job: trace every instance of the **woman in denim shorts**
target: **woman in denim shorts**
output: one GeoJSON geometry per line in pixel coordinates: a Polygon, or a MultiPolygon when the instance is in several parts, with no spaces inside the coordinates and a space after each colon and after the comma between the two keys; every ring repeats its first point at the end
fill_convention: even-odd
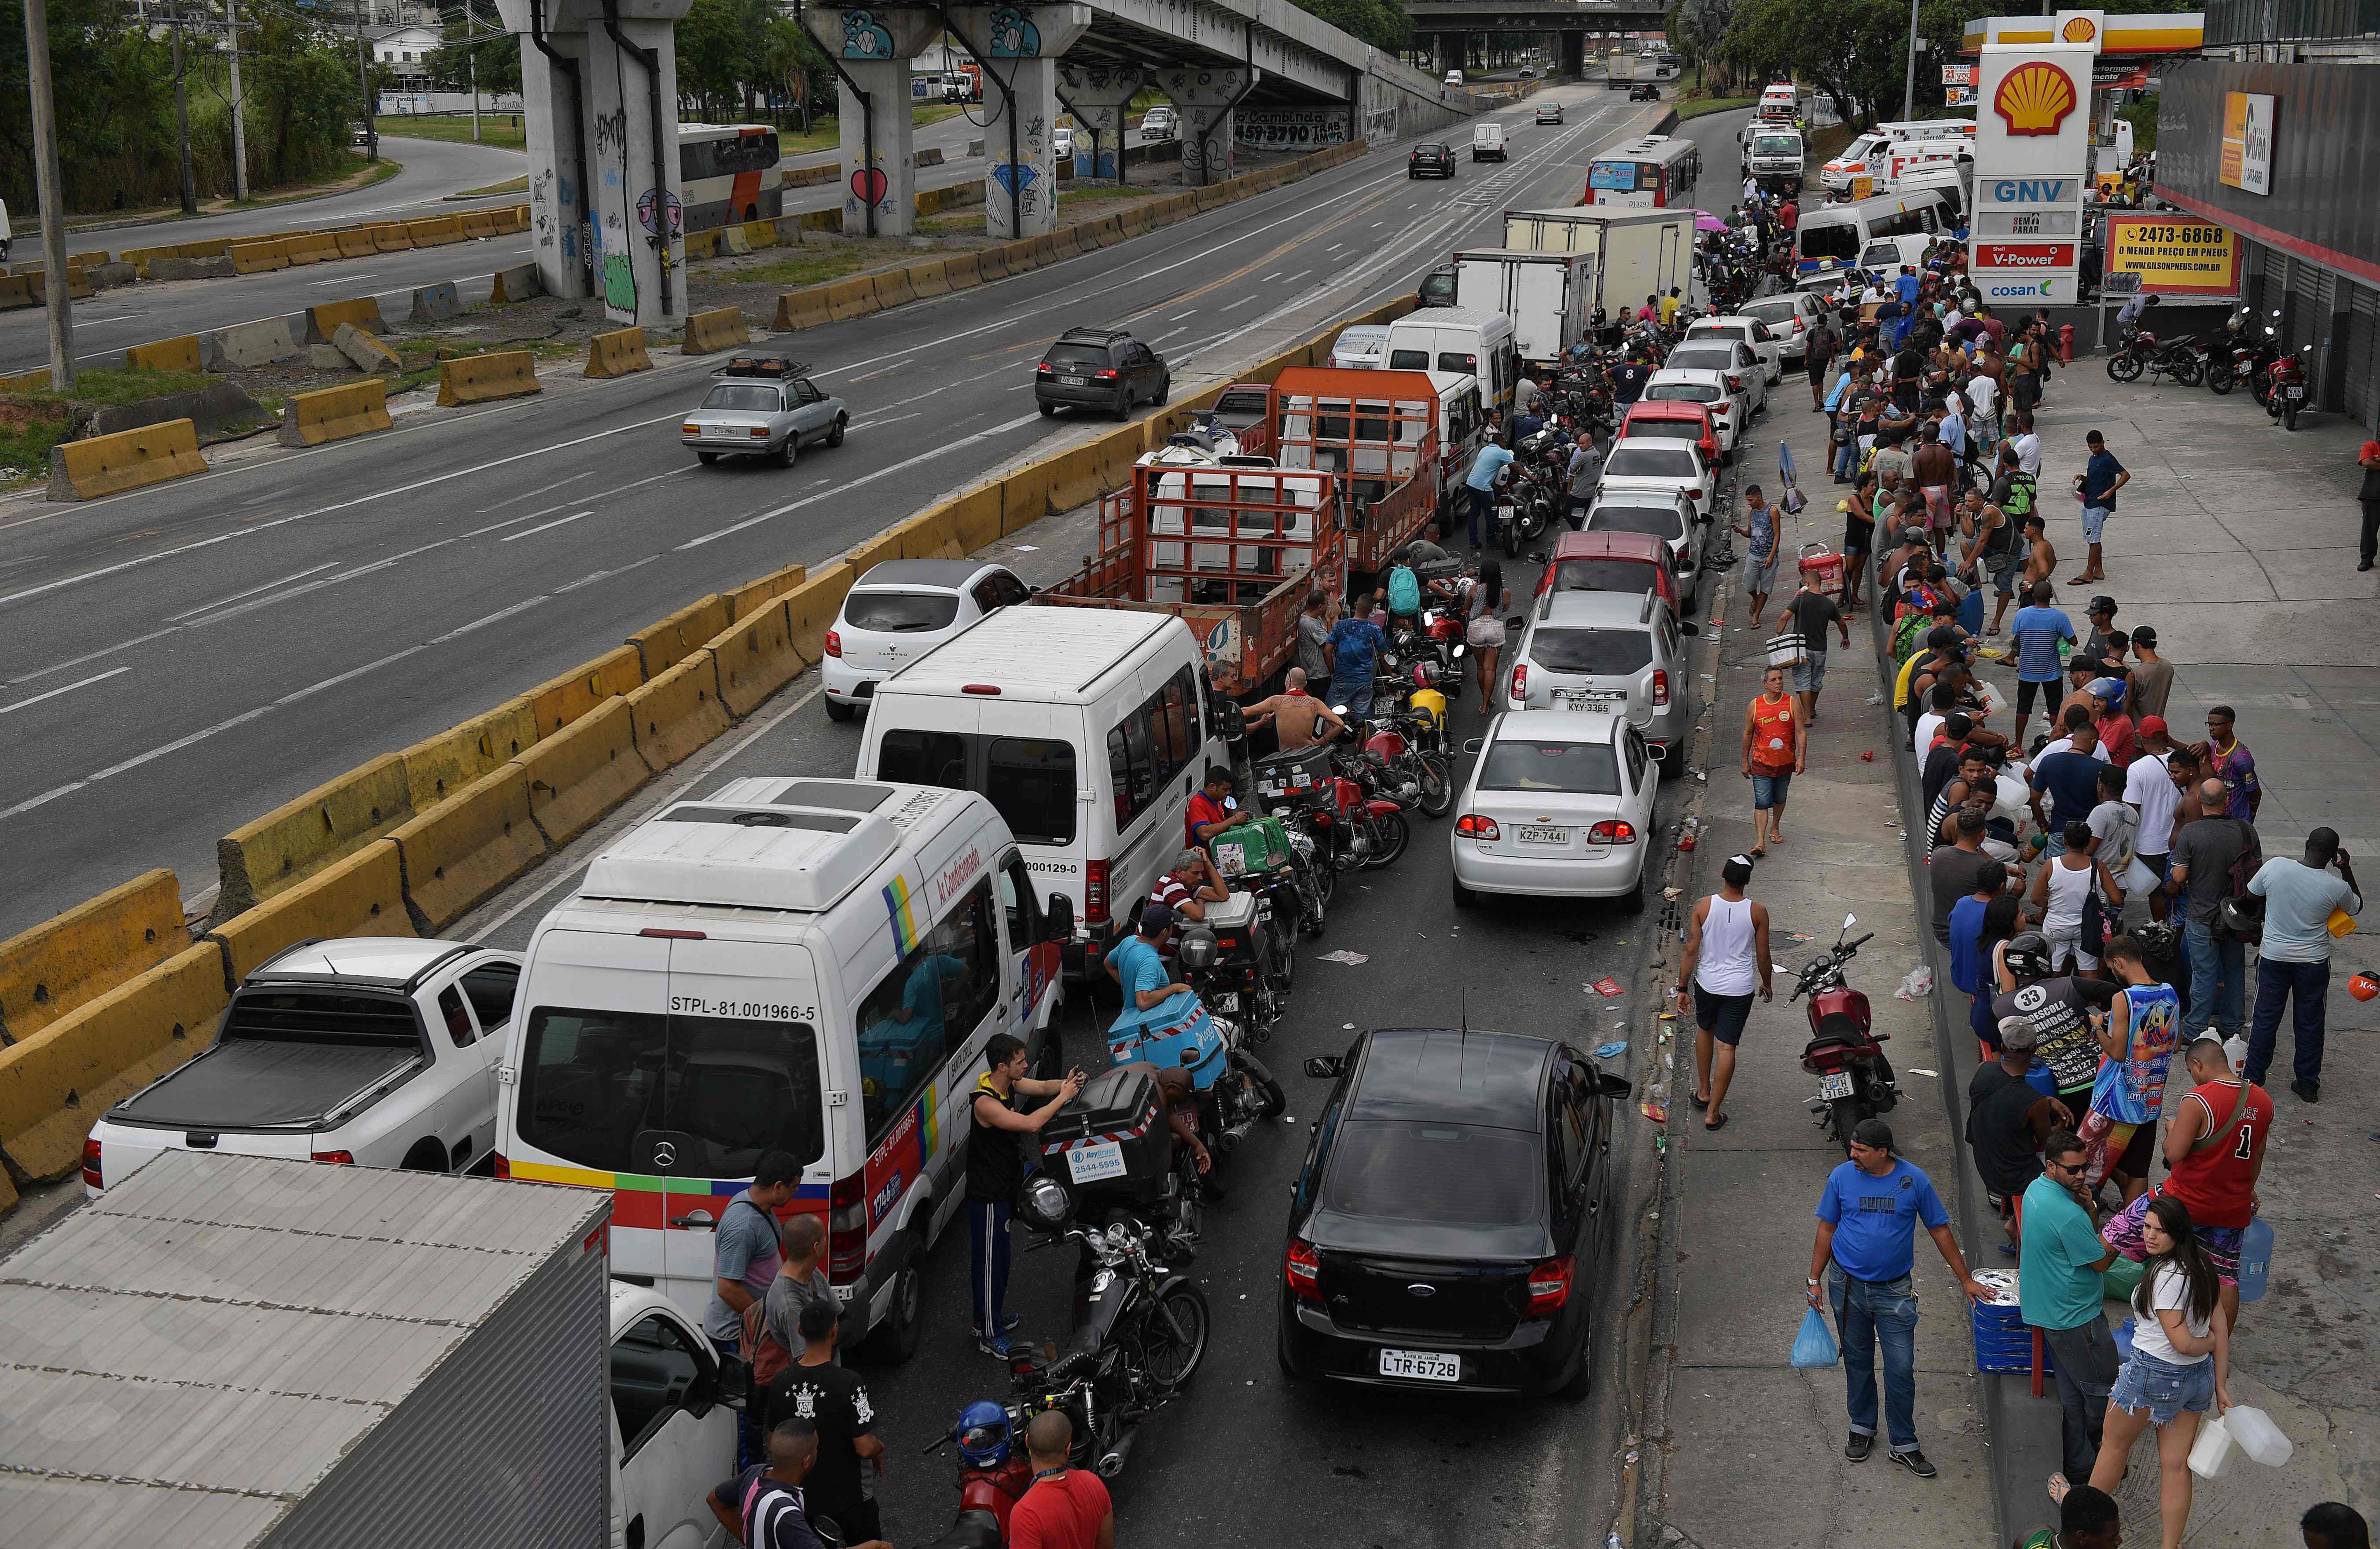
{"type": "MultiPolygon", "coordinates": [[[[2188,1522],[2192,1487],[2188,1460],[2204,1412],[2231,1407],[2228,1387],[2228,1325],[2220,1310],[2217,1270],[2197,1238],[2186,1206],[2177,1198],[2151,1199],[2142,1228],[2148,1263],[2131,1299],[2135,1311],[2132,1354],[2122,1365],[2109,1398],[2103,1435],[2090,1483],[2111,1494],[2125,1473],[2129,1453],[2143,1429],[2155,1426],[2160,1472],[2159,1493],[2163,1549],[2179,1549],[2188,1522]]],[[[2054,1500],[2063,1496],[2068,1481],[2053,1474],[2049,1490],[2054,1500]]]]}

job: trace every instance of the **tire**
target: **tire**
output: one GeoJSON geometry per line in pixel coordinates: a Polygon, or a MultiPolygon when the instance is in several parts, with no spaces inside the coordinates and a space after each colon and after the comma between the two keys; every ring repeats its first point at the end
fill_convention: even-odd
{"type": "Polygon", "coordinates": [[[1120,391],[1117,404],[1111,412],[1114,418],[1120,421],[1129,420],[1132,417],[1134,399],[1130,389],[1127,385],[1120,391]]]}
{"type": "Polygon", "coordinates": [[[1286,1109],[1286,1095],[1281,1083],[1254,1054],[1241,1050],[1234,1053],[1233,1059],[1245,1071],[1256,1091],[1257,1100],[1256,1106],[1258,1118],[1276,1118],[1286,1109]]]}
{"type": "Polygon", "coordinates": [[[2203,384],[2208,374],[2208,366],[2194,357],[2185,356],[2178,360],[2173,373],[2175,381],[2180,385],[2187,387],[2196,387],[2203,384]]]}
{"type": "Polygon", "coordinates": [[[2263,405],[2269,418],[2277,420],[2283,417],[2284,401],[2277,393],[2266,395],[2263,405]]]}
{"type": "Polygon", "coordinates": [[[710,451],[698,451],[697,454],[698,463],[706,466],[715,465],[719,460],[721,454],[710,451]]]}
{"type": "Polygon", "coordinates": [[[1451,882],[1452,901],[1457,911],[1466,911],[1475,909],[1479,902],[1479,895],[1456,879],[1451,882]]]}
{"type": "Polygon", "coordinates": [[[1160,1387],[1175,1391],[1186,1386],[1203,1361],[1210,1338],[1211,1318],[1206,1296],[1194,1280],[1177,1276],[1160,1286],[1157,1305],[1143,1326],[1143,1349],[1147,1373],[1160,1387]],[[1176,1322],[1191,1336],[1186,1345],[1174,1328],[1176,1322]]]}
{"type": "Polygon", "coordinates": [[[2142,374],[2143,367],[2141,358],[2129,351],[2120,351],[2109,357],[2106,366],[2107,374],[2112,381],[2127,383],[2137,381],[2142,374]]]}
{"type": "Polygon", "coordinates": [[[1041,417],[1045,418],[1054,418],[1057,412],[1056,405],[1047,402],[1039,402],[1037,406],[1041,417]]]}
{"type": "Polygon", "coordinates": [[[1424,815],[1435,818],[1441,818],[1450,813],[1455,795],[1443,755],[1425,753],[1419,756],[1421,793],[1419,807],[1424,815]]]}
{"type": "Polygon", "coordinates": [[[2206,383],[2209,391],[2217,395],[2228,395],[2237,384],[2237,380],[2233,370],[2228,364],[2218,369],[2209,368],[2206,383]]]}
{"type": "Polygon", "coordinates": [[[1830,1120],[1839,1144],[1846,1160],[1849,1160],[1852,1132],[1859,1119],[1858,1106],[1854,1097],[1845,1097],[1833,1100],[1829,1106],[1830,1120]]]}
{"type": "Polygon", "coordinates": [[[1382,837],[1369,863],[1372,868],[1385,868],[1400,858],[1410,841],[1411,827],[1402,811],[1384,815],[1378,822],[1382,837]]]}
{"type": "Polygon", "coordinates": [[[873,1360],[888,1364],[903,1364],[914,1355],[922,1341],[924,1316],[922,1277],[916,1258],[923,1244],[913,1244],[912,1256],[896,1277],[887,1316],[868,1336],[865,1353],[873,1360]]]}
{"type": "Polygon", "coordinates": [[[797,433],[789,433],[781,446],[769,455],[775,466],[782,469],[790,469],[795,466],[799,455],[799,439],[797,433]]]}
{"type": "Polygon", "coordinates": [[[1153,405],[1163,406],[1170,397],[1171,388],[1171,378],[1169,370],[1161,379],[1158,391],[1150,401],[1153,405]]]}
{"type": "Polygon", "coordinates": [[[847,417],[839,415],[834,421],[825,438],[825,444],[831,448],[838,448],[844,444],[847,427],[847,417]]]}
{"type": "Polygon", "coordinates": [[[2289,402],[2285,406],[2282,417],[2286,429],[2290,431],[2295,431],[2298,428],[2300,410],[2295,402],[2289,402]]]}
{"type": "Polygon", "coordinates": [[[1520,547],[1519,519],[1517,512],[1514,520],[1503,524],[1502,546],[1506,559],[1517,558],[1520,547]]]}
{"type": "Polygon", "coordinates": [[[859,713],[858,708],[851,705],[840,703],[831,698],[825,698],[823,702],[827,716],[832,722],[847,723],[856,719],[859,713]]]}

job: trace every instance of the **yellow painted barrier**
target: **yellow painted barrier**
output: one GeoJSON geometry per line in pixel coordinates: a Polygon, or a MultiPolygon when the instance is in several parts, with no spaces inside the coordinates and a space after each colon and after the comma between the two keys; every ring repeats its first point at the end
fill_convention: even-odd
{"type": "Polygon", "coordinates": [[[504,703],[408,747],[399,755],[404,763],[410,805],[415,814],[422,814],[514,758],[539,738],[532,704],[526,695],[504,703]]]}
{"type": "MultiPolygon", "coordinates": [[[[733,721],[723,702],[715,660],[709,649],[699,649],[627,696],[634,739],[640,756],[657,772],[674,767],[729,729],[733,721]]],[[[774,618],[774,628],[781,633],[784,628],[780,609],[774,618]]],[[[755,618],[749,623],[759,626],[765,620],[755,618]]]]}
{"type": "Polygon", "coordinates": [[[745,620],[730,626],[709,642],[705,659],[713,662],[718,693],[726,708],[740,717],[750,715],[774,692],[801,672],[817,656],[805,654],[796,644],[786,608],[782,601],[761,607],[745,620]]]}
{"type": "Polygon", "coordinates": [[[1033,267],[1041,267],[1055,263],[1062,257],[1057,239],[1054,236],[1042,236],[1031,239],[1031,262],[1033,267]]]}
{"type": "Polygon", "coordinates": [[[195,374],[201,370],[199,338],[194,334],[131,346],[126,351],[126,369],[172,370],[195,374]]]}
{"type": "Polygon", "coordinates": [[[780,242],[774,220],[761,220],[743,224],[741,228],[750,248],[755,250],[774,247],[780,242]]]}
{"type": "Polygon", "coordinates": [[[491,238],[498,234],[493,212],[481,211],[462,212],[456,218],[458,227],[465,236],[476,239],[491,238]]]}
{"type": "Polygon", "coordinates": [[[686,234],[684,238],[684,252],[687,260],[716,258],[720,250],[721,234],[718,229],[686,234]]]}
{"type": "Polygon", "coordinates": [[[158,425],[59,444],[51,448],[48,498],[54,501],[82,501],[207,471],[208,466],[198,449],[194,422],[185,418],[158,425]]]}
{"type": "Polygon", "coordinates": [[[608,814],[650,778],[651,770],[635,745],[629,706],[624,697],[607,700],[555,734],[545,737],[525,753],[518,764],[527,776],[532,814],[549,843],[558,848],[608,814]]]}
{"type": "Polygon", "coordinates": [[[45,367],[34,371],[18,375],[0,377],[0,393],[28,393],[49,391],[51,381],[49,369],[45,367]]]}
{"type": "Polygon", "coordinates": [[[823,635],[838,615],[856,574],[847,563],[838,563],[807,576],[801,584],[785,591],[784,600],[794,647],[808,660],[819,660],[823,653],[823,635]]]}
{"type": "Polygon", "coordinates": [[[310,446],[393,428],[386,405],[386,382],[374,376],[352,384],[292,394],[285,413],[279,437],[284,445],[310,446]]]}
{"type": "Polygon", "coordinates": [[[832,283],[825,287],[827,304],[832,321],[842,321],[877,311],[880,308],[873,279],[866,276],[832,283]]]}
{"type": "Polygon", "coordinates": [[[414,816],[403,757],[389,752],[234,829],[216,843],[221,889],[215,910],[217,919],[235,914],[293,887],[382,837],[414,816]]]}
{"type": "Polygon", "coordinates": [[[975,289],[981,282],[978,255],[972,253],[953,254],[945,262],[947,283],[953,290],[975,289]]]}
{"type": "Polygon", "coordinates": [[[644,681],[636,647],[624,645],[528,692],[534,729],[539,739],[548,738],[598,708],[608,700],[629,692],[644,681]]]}
{"type": "Polygon", "coordinates": [[[291,265],[308,265],[338,259],[341,254],[336,236],[328,232],[296,235],[285,240],[285,254],[291,265]]]}
{"type": "Polygon", "coordinates": [[[740,307],[731,306],[687,315],[682,354],[692,355],[714,353],[741,346],[751,341],[740,307]]]}
{"type": "Polygon", "coordinates": [[[369,256],[377,251],[371,231],[366,228],[344,228],[335,233],[336,245],[341,257],[349,259],[369,256]]]}
{"type": "Polygon", "coordinates": [[[642,680],[649,684],[700,648],[731,623],[731,601],[725,595],[710,594],[628,636],[626,642],[638,654],[642,680]]]}
{"type": "MultiPolygon", "coordinates": [[[[633,327],[612,332],[598,333],[590,338],[584,375],[595,379],[608,379],[652,369],[642,327],[633,327]]],[[[441,403],[445,401],[442,383],[441,403]]]]}
{"type": "Polygon", "coordinates": [[[905,272],[913,296],[919,299],[949,295],[951,290],[947,260],[940,259],[909,265],[905,272]]]}
{"type": "Polygon", "coordinates": [[[756,610],[782,597],[800,586],[807,577],[807,566],[795,564],[760,577],[728,593],[729,622],[741,622],[749,618],[756,610]]]}
{"type": "Polygon", "coordinates": [[[109,1107],[182,1064],[210,1045],[227,998],[223,950],[209,942],[193,945],[111,989],[29,1037],[0,1050],[0,1148],[18,1170],[37,1181],[66,1178],[79,1166],[84,1138],[109,1107]]]}
{"type": "Polygon", "coordinates": [[[446,245],[460,241],[463,236],[454,216],[410,220],[404,223],[415,248],[446,245]]]}
{"type": "Polygon", "coordinates": [[[276,241],[250,241],[232,244],[229,254],[236,272],[241,274],[275,271],[287,267],[288,261],[282,244],[276,241]]]}
{"type": "Polygon", "coordinates": [[[879,272],[871,278],[879,310],[915,300],[907,269],[879,272]]]}
{"type": "Polygon", "coordinates": [[[1043,460],[1015,470],[1002,480],[1003,535],[1014,535],[1024,527],[1050,514],[1050,508],[1049,502],[1050,472],[1054,460],[1043,460]]]}
{"type": "Polygon", "coordinates": [[[780,332],[805,330],[825,325],[833,320],[827,297],[828,286],[813,286],[781,294],[772,324],[774,330],[780,332]]]}
{"type": "Polygon", "coordinates": [[[411,249],[414,245],[404,223],[385,223],[370,228],[375,248],[378,252],[389,252],[411,249]]]}
{"type": "Polygon", "coordinates": [[[509,351],[443,360],[440,364],[440,383],[437,403],[442,406],[502,400],[541,393],[542,387],[536,377],[531,351],[509,351]]]}
{"type": "Polygon", "coordinates": [[[978,274],[982,282],[990,283],[1004,279],[1011,273],[1003,246],[978,250],[973,257],[978,274]]]}
{"type": "Polygon", "coordinates": [[[173,872],[156,868],[0,942],[0,1033],[18,1043],[132,976],[188,948],[177,881],[173,872]]]}
{"type": "Polygon", "coordinates": [[[517,762],[507,762],[424,811],[390,835],[400,854],[404,897],[416,929],[428,934],[442,931],[498,889],[541,860],[548,848],[531,813],[528,775],[517,762]]]}
{"type": "Polygon", "coordinates": [[[233,981],[237,983],[274,954],[306,938],[358,936],[413,936],[417,934],[404,903],[401,862],[396,846],[385,838],[377,840],[261,903],[223,921],[209,935],[225,945],[233,981]]]}
{"type": "Polygon", "coordinates": [[[309,309],[311,328],[326,343],[334,337],[339,325],[349,324],[362,331],[376,334],[387,332],[376,296],[319,304],[309,309]]]}
{"type": "Polygon", "coordinates": [[[1003,535],[1002,510],[1002,490],[997,482],[965,491],[946,502],[953,538],[962,555],[978,551],[999,541],[1003,535]]]}
{"type": "Polygon", "coordinates": [[[30,276],[27,275],[0,275],[0,309],[25,308],[35,304],[30,276]]]}

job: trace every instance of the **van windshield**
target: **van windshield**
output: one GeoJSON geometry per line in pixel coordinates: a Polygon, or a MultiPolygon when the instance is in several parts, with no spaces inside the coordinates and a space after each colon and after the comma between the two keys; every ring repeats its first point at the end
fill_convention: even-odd
{"type": "Polygon", "coordinates": [[[895,729],[885,732],[878,750],[876,779],[979,792],[1000,814],[1016,838],[1026,843],[1059,846],[1073,844],[1076,831],[1076,759],[1075,746],[1062,740],[978,736],[943,732],[895,729]]]}
{"type": "Polygon", "coordinates": [[[655,1171],[654,1146],[662,1140],[675,1148],[669,1175],[722,1180],[750,1177],[764,1152],[783,1149],[806,1165],[824,1155],[821,1085],[815,1029],[804,1023],[540,1007],[530,1014],[521,1057],[517,1130],[523,1143],[579,1166],[601,1171],[639,1173],[655,1171]]]}
{"type": "Polygon", "coordinates": [[[1761,134],[1754,138],[1753,155],[1759,157],[1798,156],[1803,150],[1799,136],[1780,134],[1761,134]]]}

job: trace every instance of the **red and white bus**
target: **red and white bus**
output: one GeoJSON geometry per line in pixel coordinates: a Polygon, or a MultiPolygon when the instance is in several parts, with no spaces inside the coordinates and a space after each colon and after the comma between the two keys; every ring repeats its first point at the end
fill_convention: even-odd
{"type": "Polygon", "coordinates": [[[783,213],[780,143],[775,128],[763,125],[711,125],[682,122],[678,127],[683,229],[691,232],[743,222],[774,218],[783,213]]]}
{"type": "Polygon", "coordinates": [[[1680,137],[1653,136],[1609,148],[1594,159],[1581,205],[1664,208],[1687,205],[1700,169],[1699,150],[1692,140],[1680,137]]]}

